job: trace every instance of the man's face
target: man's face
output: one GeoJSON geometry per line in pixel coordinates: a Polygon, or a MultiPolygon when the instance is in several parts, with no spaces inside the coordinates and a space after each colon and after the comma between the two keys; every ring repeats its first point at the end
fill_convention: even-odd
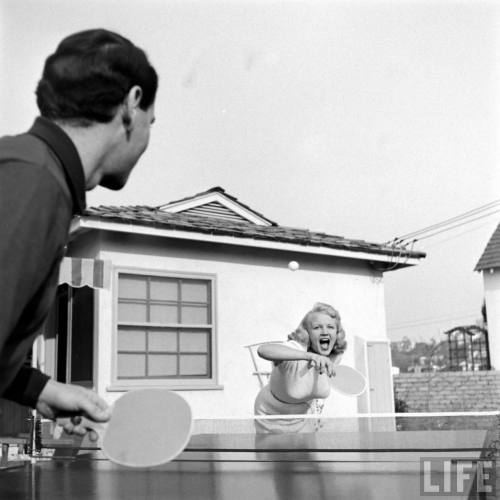
{"type": "Polygon", "coordinates": [[[104,187],[115,190],[119,190],[125,185],[132,170],[147,147],[149,142],[151,125],[155,122],[154,103],[147,110],[137,109],[133,121],[133,127],[129,134],[128,139],[118,145],[108,159],[105,166],[104,173],[99,184],[104,187]]]}

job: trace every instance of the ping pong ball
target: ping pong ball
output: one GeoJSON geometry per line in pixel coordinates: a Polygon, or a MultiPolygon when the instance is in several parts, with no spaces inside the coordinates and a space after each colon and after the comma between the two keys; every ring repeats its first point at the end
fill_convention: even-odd
{"type": "Polygon", "coordinates": [[[299,268],[300,267],[298,262],[294,261],[290,261],[288,265],[288,268],[292,271],[297,271],[299,268]]]}

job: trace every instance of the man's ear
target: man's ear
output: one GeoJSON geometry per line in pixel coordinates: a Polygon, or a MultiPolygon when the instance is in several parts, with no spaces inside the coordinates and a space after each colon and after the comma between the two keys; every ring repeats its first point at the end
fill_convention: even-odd
{"type": "Polygon", "coordinates": [[[131,108],[136,109],[140,104],[142,98],[143,92],[141,87],[137,85],[134,85],[129,91],[127,97],[127,99],[131,108]]]}
{"type": "Polygon", "coordinates": [[[124,107],[122,115],[122,120],[125,126],[131,126],[133,120],[136,113],[137,108],[139,108],[143,93],[140,86],[134,85],[129,91],[127,95],[124,103],[124,107]]]}
{"type": "Polygon", "coordinates": [[[141,87],[137,86],[133,86],[128,93],[124,103],[123,108],[121,114],[122,122],[126,132],[127,140],[129,140],[134,127],[133,123],[136,113],[138,107],[142,98],[142,91],[141,87]]]}

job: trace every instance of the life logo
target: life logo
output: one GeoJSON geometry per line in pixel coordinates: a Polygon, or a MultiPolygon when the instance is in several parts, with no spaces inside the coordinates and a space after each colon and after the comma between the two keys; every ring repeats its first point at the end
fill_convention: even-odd
{"type": "Polygon", "coordinates": [[[421,457],[420,462],[420,496],[447,496],[468,495],[468,498],[496,498],[496,462],[490,459],[486,460],[481,459],[421,457]]]}

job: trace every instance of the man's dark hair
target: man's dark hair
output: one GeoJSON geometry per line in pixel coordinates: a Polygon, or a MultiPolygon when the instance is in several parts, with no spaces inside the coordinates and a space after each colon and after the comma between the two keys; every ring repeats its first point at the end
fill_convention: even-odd
{"type": "Polygon", "coordinates": [[[93,122],[108,123],[115,115],[117,106],[123,103],[130,89],[137,84],[143,90],[139,108],[147,110],[154,102],[158,85],[158,75],[149,62],[145,53],[130,41],[118,34],[102,29],[95,29],[75,33],[62,40],[53,54],[47,58],[41,79],[36,89],[37,103],[42,116],[55,120],[74,120],[83,125],[93,122]]]}

